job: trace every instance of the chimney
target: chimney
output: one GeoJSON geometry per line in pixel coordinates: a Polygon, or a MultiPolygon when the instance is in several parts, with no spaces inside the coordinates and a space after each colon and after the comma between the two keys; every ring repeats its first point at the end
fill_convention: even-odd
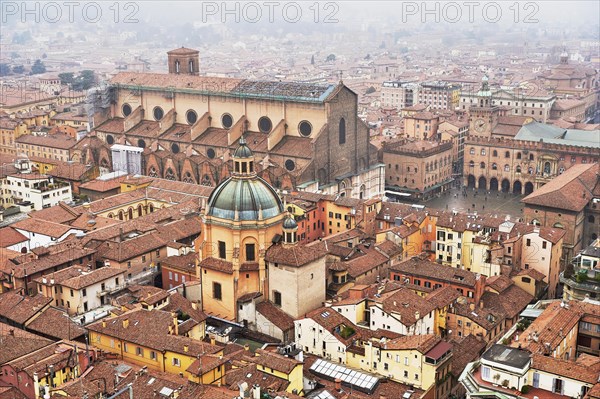
{"type": "Polygon", "coordinates": [[[483,309],[484,307],[484,303],[482,299],[481,301],[480,299],[479,304],[480,309],[483,309]]]}
{"type": "Polygon", "coordinates": [[[335,390],[339,392],[342,390],[341,379],[337,378],[335,380],[335,390]]]}
{"type": "Polygon", "coordinates": [[[128,328],[129,324],[129,322],[128,318],[124,319],[122,322],[123,328],[128,328]]]}
{"type": "Polygon", "coordinates": [[[251,350],[250,349],[249,345],[247,344],[244,345],[244,350],[247,351],[251,350]]]}
{"type": "Polygon", "coordinates": [[[474,303],[470,303],[470,304],[469,306],[471,311],[474,311],[475,309],[475,305],[474,303]]]}
{"type": "Polygon", "coordinates": [[[174,329],[174,335],[179,335],[178,326],[178,321],[176,312],[171,312],[171,316],[173,321],[174,329]]]}
{"type": "Polygon", "coordinates": [[[420,313],[419,311],[415,311],[415,318],[416,320],[420,320],[420,313]]]}
{"type": "Polygon", "coordinates": [[[214,336],[212,334],[210,337],[210,344],[214,346],[215,344],[216,346],[216,340],[214,336]]]}
{"type": "Polygon", "coordinates": [[[253,399],[260,399],[260,387],[258,384],[254,384],[252,387],[252,395],[253,399]]]}
{"type": "Polygon", "coordinates": [[[106,328],[106,321],[104,320],[102,320],[102,327],[105,328],[106,328]]]}
{"type": "Polygon", "coordinates": [[[188,345],[184,345],[183,349],[184,347],[184,351],[186,354],[189,350],[189,346],[188,345]]]}

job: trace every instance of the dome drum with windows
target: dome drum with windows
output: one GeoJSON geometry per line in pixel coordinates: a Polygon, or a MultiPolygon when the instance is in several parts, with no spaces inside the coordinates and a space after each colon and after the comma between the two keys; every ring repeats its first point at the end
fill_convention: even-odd
{"type": "Polygon", "coordinates": [[[265,220],[282,214],[284,210],[281,200],[275,190],[264,180],[257,176],[254,166],[254,157],[243,136],[239,139],[239,145],[233,155],[234,169],[232,176],[219,185],[211,194],[208,201],[207,212],[208,216],[237,221],[265,220]]]}

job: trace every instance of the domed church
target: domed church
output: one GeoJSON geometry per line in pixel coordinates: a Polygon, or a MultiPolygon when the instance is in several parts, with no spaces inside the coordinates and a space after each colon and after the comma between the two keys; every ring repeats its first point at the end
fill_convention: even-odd
{"type": "Polygon", "coordinates": [[[276,191],[264,180],[257,176],[253,154],[242,135],[239,141],[239,145],[233,155],[233,163],[234,169],[230,178],[218,185],[209,197],[203,218],[203,232],[196,243],[200,261],[198,270],[202,284],[202,299],[204,311],[211,315],[233,321],[237,321],[237,303],[240,297],[268,292],[268,282],[265,261],[265,251],[277,240],[281,238],[283,221],[286,216],[283,204],[276,191]]]}

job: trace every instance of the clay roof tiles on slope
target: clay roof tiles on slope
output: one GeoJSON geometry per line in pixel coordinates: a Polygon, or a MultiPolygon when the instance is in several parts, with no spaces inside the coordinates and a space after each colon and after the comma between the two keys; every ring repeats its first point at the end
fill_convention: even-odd
{"type": "Polygon", "coordinates": [[[320,259],[326,255],[326,252],[322,251],[320,246],[313,246],[315,245],[308,246],[300,244],[292,246],[287,246],[280,244],[274,244],[267,249],[265,256],[265,260],[269,262],[282,264],[292,266],[299,267],[320,259]]]}
{"type": "Polygon", "coordinates": [[[558,176],[520,201],[528,205],[541,206],[568,210],[578,212],[584,209],[592,197],[592,191],[597,183],[598,164],[578,164],[569,168],[562,174],[558,176]]]}
{"type": "Polygon", "coordinates": [[[8,225],[7,227],[0,228],[0,247],[4,248],[8,247],[24,242],[28,241],[27,237],[17,231],[8,225]]]}
{"type": "Polygon", "coordinates": [[[2,343],[2,349],[0,352],[0,366],[10,361],[49,345],[53,342],[38,335],[0,322],[0,335],[2,343]]]}
{"type": "Polygon", "coordinates": [[[33,297],[23,296],[15,292],[10,291],[0,295],[0,317],[10,320],[18,324],[24,325],[28,321],[44,308],[52,302],[52,298],[47,298],[40,294],[33,297]]]}
{"type": "Polygon", "coordinates": [[[420,276],[429,278],[454,284],[461,284],[467,286],[474,287],[477,280],[477,275],[472,272],[447,266],[443,266],[431,261],[412,257],[414,258],[396,264],[390,267],[390,270],[415,276],[420,276]]]}
{"type": "Polygon", "coordinates": [[[294,319],[289,315],[276,306],[272,303],[268,301],[263,301],[256,305],[256,311],[262,315],[268,320],[276,326],[283,331],[287,331],[294,328],[294,319]]]}
{"type": "Polygon", "coordinates": [[[59,238],[72,229],[70,226],[52,222],[47,220],[43,220],[35,218],[26,218],[12,224],[11,227],[25,231],[32,232],[38,234],[42,234],[54,238],[59,238]]]}
{"type": "Polygon", "coordinates": [[[27,325],[27,329],[52,338],[60,340],[74,340],[84,335],[85,333],[85,329],[77,323],[73,322],[65,312],[56,308],[49,307],[32,321],[32,322],[27,325]]]}

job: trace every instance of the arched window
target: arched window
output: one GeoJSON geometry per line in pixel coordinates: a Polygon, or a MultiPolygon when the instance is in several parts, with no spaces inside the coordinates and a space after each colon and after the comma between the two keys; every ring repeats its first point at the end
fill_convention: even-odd
{"type": "Polygon", "coordinates": [[[562,223],[558,222],[557,222],[552,226],[555,228],[559,228],[564,229],[564,225],[562,223]]]}
{"type": "Polygon", "coordinates": [[[497,170],[497,165],[498,164],[494,163],[492,165],[492,170],[497,170]]]}
{"type": "Polygon", "coordinates": [[[181,61],[177,60],[175,62],[175,73],[180,73],[180,62],[181,61]]]}
{"type": "Polygon", "coordinates": [[[588,222],[593,224],[594,222],[595,224],[595,217],[593,215],[589,215],[588,218],[588,222]]]}
{"type": "Polygon", "coordinates": [[[141,217],[143,214],[143,208],[141,204],[139,205],[138,205],[137,209],[138,217],[141,217]]]}
{"type": "Polygon", "coordinates": [[[497,150],[494,150],[492,154],[495,158],[496,156],[497,158],[498,154],[497,150]]]}
{"type": "Polygon", "coordinates": [[[510,170],[510,167],[507,163],[504,167],[504,171],[507,172],[511,171],[510,170]]]}
{"type": "Polygon", "coordinates": [[[485,169],[485,163],[483,162],[480,163],[480,168],[483,169],[485,169]]]}
{"type": "Polygon", "coordinates": [[[191,58],[189,61],[189,73],[194,73],[195,69],[194,71],[194,62],[191,58]]]}
{"type": "Polygon", "coordinates": [[[151,202],[149,205],[149,211],[150,213],[154,212],[154,206],[151,202]]]}
{"type": "Polygon", "coordinates": [[[531,154],[529,154],[529,160],[532,161],[534,160],[534,156],[531,152],[531,154]]]}
{"type": "Polygon", "coordinates": [[[340,145],[345,144],[346,140],[346,128],[345,119],[343,118],[341,118],[339,124],[339,143],[340,145]]]}
{"type": "Polygon", "coordinates": [[[532,225],[536,226],[540,226],[540,224],[539,220],[535,219],[534,219],[531,221],[532,225]]]}
{"type": "Polygon", "coordinates": [[[122,210],[121,210],[118,212],[118,216],[119,220],[124,220],[124,214],[122,210]]]}
{"type": "Polygon", "coordinates": [[[521,159],[522,155],[521,156],[521,152],[518,152],[516,156],[517,159],[521,159]]]}
{"type": "Polygon", "coordinates": [[[516,173],[521,173],[521,168],[522,167],[518,166],[516,168],[516,173]]]}
{"type": "Polygon", "coordinates": [[[472,149],[471,147],[469,153],[472,155],[476,154],[475,153],[475,148],[472,147],[472,149]]]}
{"type": "Polygon", "coordinates": [[[474,161],[471,160],[469,163],[470,168],[471,167],[474,167],[474,161]]]}
{"type": "Polygon", "coordinates": [[[510,158],[510,153],[511,152],[507,151],[505,153],[505,158],[510,158]]]}
{"type": "Polygon", "coordinates": [[[131,220],[133,219],[133,208],[130,207],[128,210],[128,219],[131,220]]]}
{"type": "Polygon", "coordinates": [[[108,216],[108,218],[112,218],[110,219],[114,218],[114,214],[113,213],[109,213],[108,216]]]}
{"type": "Polygon", "coordinates": [[[486,155],[486,151],[483,147],[480,152],[481,155],[484,156],[486,155]]]}

